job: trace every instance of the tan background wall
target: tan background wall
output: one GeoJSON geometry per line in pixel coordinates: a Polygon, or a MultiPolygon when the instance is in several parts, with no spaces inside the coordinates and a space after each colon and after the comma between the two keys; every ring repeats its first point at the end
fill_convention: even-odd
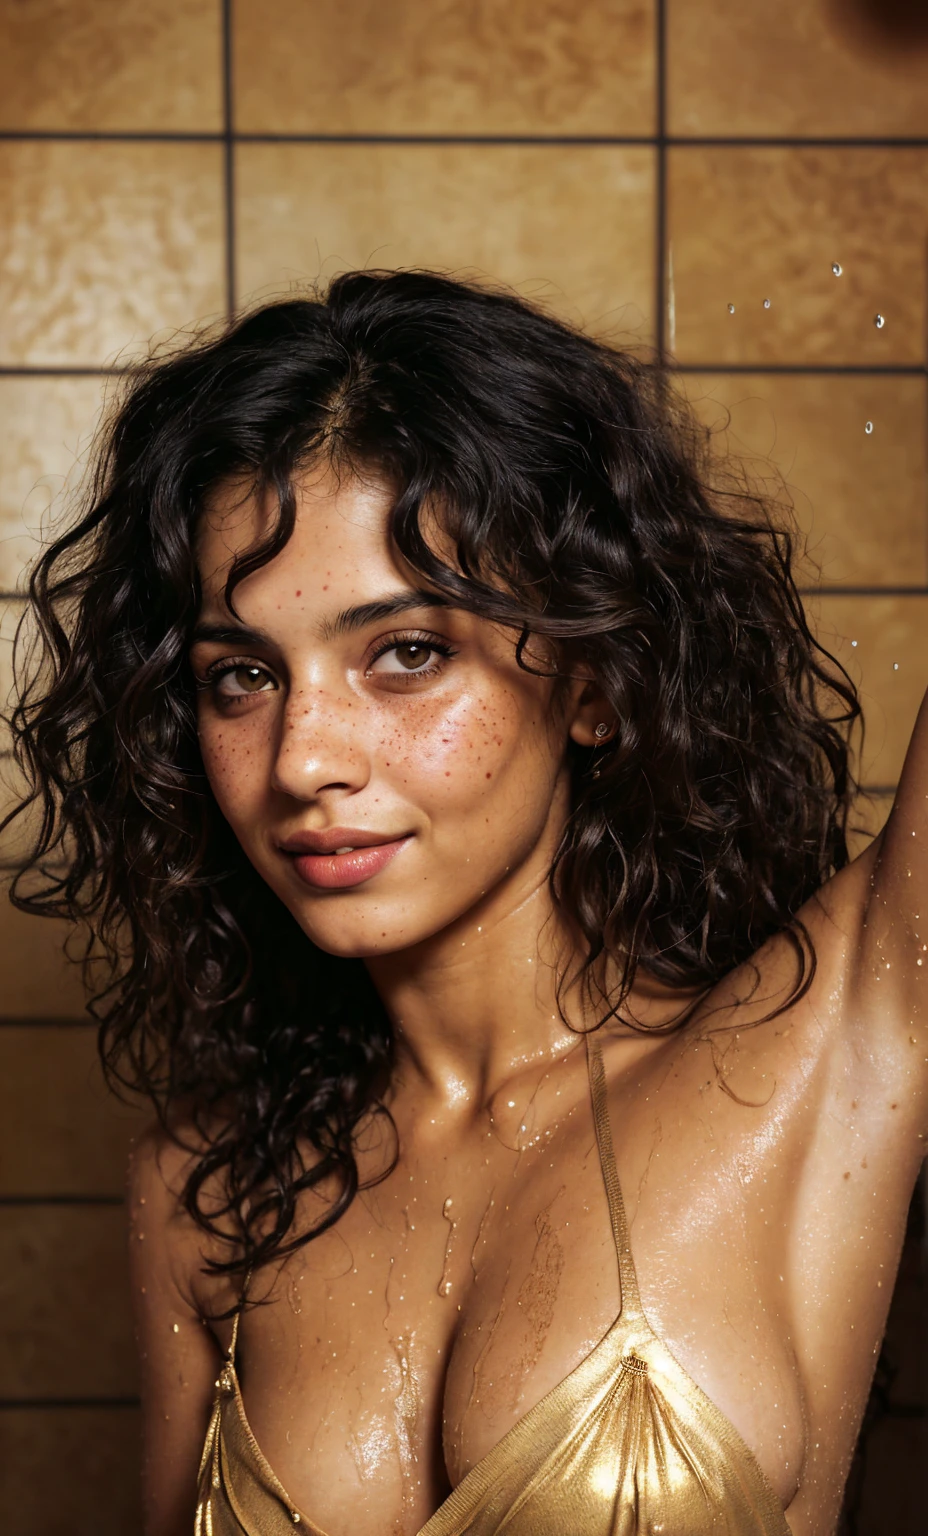
{"type": "MultiPolygon", "coordinates": [[[[920,7],[887,0],[876,12],[916,18],[906,47],[893,47],[867,26],[863,0],[284,0],[0,0],[0,665],[5,671],[24,573],[49,510],[60,509],[65,478],[76,479],[101,398],[122,364],[149,344],[247,299],[357,265],[428,265],[500,278],[598,333],[667,347],[679,361],[681,385],[763,476],[785,475],[814,555],[804,577],[818,626],[863,685],[869,732],[862,777],[878,792],[867,815],[874,825],[885,812],[928,670],[926,323],[928,208],[928,45],[916,35],[920,7]]],[[[136,1385],[124,1280],[122,1178],[131,1117],[108,1104],[94,1074],[92,1035],[54,928],[3,908],[0,912],[0,1463],[3,1506],[20,1536],[103,1536],[137,1530],[136,1385]]],[[[894,1415],[877,1430],[857,1531],[916,1531],[916,1467],[927,1451],[915,1312],[921,1298],[913,1247],[892,1323],[902,1367],[888,1395],[894,1415]]]]}

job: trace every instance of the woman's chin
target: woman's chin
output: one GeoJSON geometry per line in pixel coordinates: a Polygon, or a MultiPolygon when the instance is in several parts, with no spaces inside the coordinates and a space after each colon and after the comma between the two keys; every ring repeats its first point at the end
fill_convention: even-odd
{"type": "Polygon", "coordinates": [[[420,923],[410,922],[408,913],[393,920],[383,914],[360,916],[355,920],[327,922],[323,924],[301,912],[295,912],[294,915],[305,933],[316,947],[333,956],[352,959],[371,960],[406,951],[436,936],[445,925],[430,923],[425,919],[420,923]]]}

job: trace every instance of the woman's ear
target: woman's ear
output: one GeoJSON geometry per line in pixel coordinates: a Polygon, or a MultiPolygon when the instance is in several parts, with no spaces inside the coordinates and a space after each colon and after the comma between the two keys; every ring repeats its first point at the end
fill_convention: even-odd
{"type": "Polygon", "coordinates": [[[598,684],[592,679],[577,678],[574,685],[576,691],[572,703],[572,711],[569,728],[570,739],[579,745],[586,747],[595,747],[603,744],[615,735],[617,722],[598,684]]]}

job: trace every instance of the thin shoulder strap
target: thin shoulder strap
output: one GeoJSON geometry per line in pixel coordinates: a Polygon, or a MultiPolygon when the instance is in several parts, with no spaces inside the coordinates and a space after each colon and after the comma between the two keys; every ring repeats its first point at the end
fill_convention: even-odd
{"type": "Polygon", "coordinates": [[[228,1361],[234,1368],[239,1332],[240,1322],[246,1299],[252,1272],[249,1268],[244,1278],[240,1302],[233,1319],[233,1326],[227,1356],[228,1361]]]}
{"type": "Polygon", "coordinates": [[[632,1257],[625,1209],[616,1167],[608,1108],[606,1081],[601,1045],[597,1034],[586,1034],[586,1041],[594,1126],[616,1249],[621,1290],[621,1315],[629,1322],[643,1317],[635,1269],[632,1257]]]}

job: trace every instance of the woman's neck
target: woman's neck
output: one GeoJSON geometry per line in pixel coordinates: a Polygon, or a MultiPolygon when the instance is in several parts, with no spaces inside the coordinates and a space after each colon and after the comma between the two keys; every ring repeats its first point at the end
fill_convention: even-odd
{"type": "MultiPolygon", "coordinates": [[[[479,1115],[512,1077],[535,1063],[553,1061],[577,1044],[576,1032],[563,1020],[558,1004],[558,978],[574,949],[554,905],[548,880],[549,858],[529,863],[450,928],[410,950],[369,961],[367,966],[395,1026],[397,1091],[414,1084],[417,1099],[426,1094],[438,1112],[464,1118],[479,1115]]],[[[570,1017],[571,1026],[584,1022],[570,1017]]]]}

